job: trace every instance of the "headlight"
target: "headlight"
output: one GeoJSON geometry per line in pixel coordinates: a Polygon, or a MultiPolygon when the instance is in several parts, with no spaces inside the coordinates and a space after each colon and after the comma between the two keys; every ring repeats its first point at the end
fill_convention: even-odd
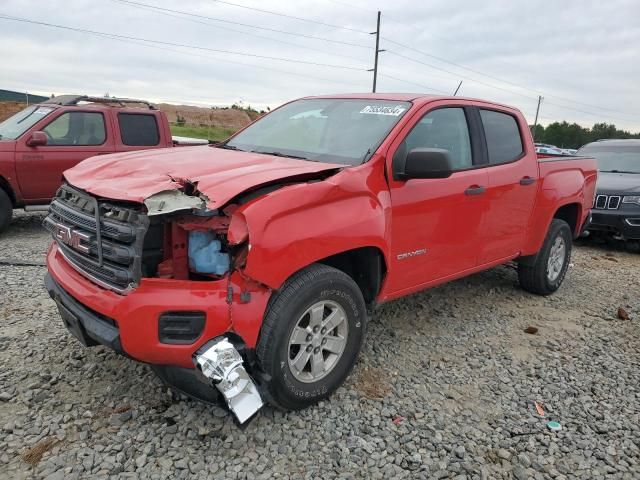
{"type": "Polygon", "coordinates": [[[640,195],[636,195],[634,196],[624,196],[622,202],[623,203],[628,203],[640,205],[640,195]]]}

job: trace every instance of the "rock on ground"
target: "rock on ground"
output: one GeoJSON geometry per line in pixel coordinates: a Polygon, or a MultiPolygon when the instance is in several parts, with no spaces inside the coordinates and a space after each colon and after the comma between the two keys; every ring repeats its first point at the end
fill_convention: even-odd
{"type": "MultiPolygon", "coordinates": [[[[85,349],[67,333],[42,285],[44,267],[0,265],[0,366],[0,479],[44,478],[49,479],[118,478],[164,479],[201,478],[225,479],[438,478],[480,479],[513,478],[640,478],[640,356],[640,254],[588,243],[577,246],[567,280],[558,293],[544,299],[519,290],[515,270],[502,266],[380,307],[370,324],[359,362],[346,384],[327,401],[301,412],[283,413],[266,407],[246,429],[239,429],[229,416],[192,401],[174,400],[147,367],[119,356],[104,348],[85,349]],[[560,421],[563,430],[554,434],[545,427],[548,420],[560,421]],[[617,320],[617,307],[625,308],[632,320],[617,320]],[[546,418],[537,415],[532,401],[540,402],[546,418]],[[529,325],[539,328],[535,335],[523,333],[529,325]]],[[[18,214],[10,230],[0,237],[0,260],[42,261],[48,238],[39,226],[43,216],[18,214]]]]}

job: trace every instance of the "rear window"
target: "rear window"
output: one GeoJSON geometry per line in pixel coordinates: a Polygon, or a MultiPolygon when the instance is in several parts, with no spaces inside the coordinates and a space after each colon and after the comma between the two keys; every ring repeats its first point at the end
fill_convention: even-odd
{"type": "Polygon", "coordinates": [[[133,146],[154,146],[159,144],[159,135],[158,126],[154,115],[141,114],[119,113],[118,117],[121,137],[124,145],[133,146]]]}
{"type": "Polygon", "coordinates": [[[495,111],[481,109],[480,113],[485,133],[490,164],[499,164],[511,162],[519,158],[523,152],[523,145],[520,133],[516,119],[511,115],[495,111]]]}

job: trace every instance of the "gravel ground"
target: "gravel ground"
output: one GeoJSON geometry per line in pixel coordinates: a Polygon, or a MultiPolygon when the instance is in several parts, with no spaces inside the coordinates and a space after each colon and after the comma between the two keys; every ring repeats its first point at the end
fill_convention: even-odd
{"type": "MultiPolygon", "coordinates": [[[[501,267],[380,307],[369,327],[366,343],[354,373],[329,401],[300,412],[284,414],[267,407],[244,429],[238,428],[224,410],[190,401],[173,399],[147,367],[119,356],[102,347],[84,349],[65,330],[42,285],[44,267],[0,265],[0,307],[2,327],[0,343],[0,478],[76,479],[81,478],[441,478],[640,478],[640,372],[639,367],[640,254],[586,243],[575,248],[571,270],[560,292],[545,299],[520,291],[514,269],[501,267]],[[563,430],[552,433],[545,427],[548,420],[560,421],[563,430]],[[631,321],[616,318],[619,306],[630,314],[631,321]],[[545,418],[540,418],[532,402],[536,401],[545,409],[545,418]],[[536,335],[523,332],[529,326],[538,328],[536,335]]],[[[41,262],[48,238],[39,226],[43,216],[20,214],[0,241],[0,261],[41,262]]]]}

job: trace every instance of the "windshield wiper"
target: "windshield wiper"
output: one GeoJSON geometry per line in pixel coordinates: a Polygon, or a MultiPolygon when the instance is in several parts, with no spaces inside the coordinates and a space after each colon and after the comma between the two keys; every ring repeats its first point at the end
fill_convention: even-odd
{"type": "Polygon", "coordinates": [[[640,174],[640,172],[626,171],[622,170],[618,170],[614,169],[615,170],[601,170],[601,172],[608,173],[615,173],[632,174],[640,174]]]}
{"type": "Polygon", "coordinates": [[[226,144],[219,144],[221,145],[216,145],[215,148],[227,149],[237,151],[245,151],[235,146],[230,145],[226,144]]]}
{"type": "Polygon", "coordinates": [[[311,160],[306,157],[294,155],[286,154],[281,152],[275,151],[271,152],[267,151],[264,151],[252,150],[252,153],[257,153],[275,156],[277,157],[292,158],[294,159],[311,160]]]}

